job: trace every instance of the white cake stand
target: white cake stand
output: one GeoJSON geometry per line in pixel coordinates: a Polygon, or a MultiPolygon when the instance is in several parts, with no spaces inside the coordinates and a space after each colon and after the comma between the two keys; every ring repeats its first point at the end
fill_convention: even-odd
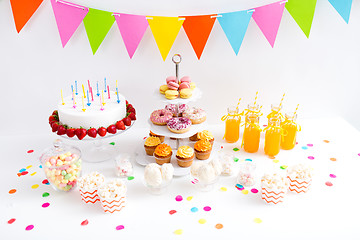
{"type": "Polygon", "coordinates": [[[114,137],[118,136],[122,134],[131,128],[134,124],[136,120],[132,120],[130,126],[129,126],[124,130],[118,130],[116,134],[112,134],[108,133],[104,137],[98,136],[96,138],[92,138],[87,135],[81,140],[80,140],[75,136],[71,138],[65,135],[60,135],[65,139],[75,141],[77,142],[77,146],[81,149],[82,155],[82,161],[92,163],[97,163],[106,161],[114,159],[115,151],[116,149],[108,143],[105,143],[105,139],[107,140],[114,137]]]}

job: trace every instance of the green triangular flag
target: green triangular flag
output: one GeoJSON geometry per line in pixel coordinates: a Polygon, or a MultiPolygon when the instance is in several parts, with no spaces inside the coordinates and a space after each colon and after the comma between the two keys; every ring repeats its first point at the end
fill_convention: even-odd
{"type": "Polygon", "coordinates": [[[112,26],[115,21],[115,19],[112,12],[109,12],[95,9],[89,8],[89,12],[83,20],[86,31],[92,50],[93,54],[95,54],[97,50],[103,41],[112,26]]]}
{"type": "Polygon", "coordinates": [[[317,0],[288,0],[288,1],[285,6],[288,11],[307,37],[308,39],[310,32],[311,28],[317,0]]]}

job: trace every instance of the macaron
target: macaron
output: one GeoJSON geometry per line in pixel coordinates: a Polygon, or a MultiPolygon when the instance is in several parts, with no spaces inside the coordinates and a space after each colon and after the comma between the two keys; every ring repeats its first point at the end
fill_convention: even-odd
{"type": "Polygon", "coordinates": [[[182,82],[179,86],[179,90],[186,89],[186,88],[190,88],[190,84],[186,82],[182,82]]]}
{"type": "Polygon", "coordinates": [[[190,88],[186,88],[181,90],[180,91],[180,97],[182,98],[186,98],[184,99],[189,98],[192,96],[192,89],[190,88]]]}
{"type": "Polygon", "coordinates": [[[177,84],[177,80],[175,76],[170,76],[166,78],[166,83],[172,82],[176,82],[177,84]]]}
{"type": "Polygon", "coordinates": [[[167,85],[161,85],[159,89],[159,90],[161,94],[165,94],[165,91],[169,89],[167,85]]]}
{"type": "Polygon", "coordinates": [[[193,82],[190,83],[190,88],[193,89],[197,88],[196,87],[196,84],[193,82]]]}
{"type": "Polygon", "coordinates": [[[169,90],[165,91],[165,96],[166,98],[171,100],[174,99],[175,99],[179,96],[179,92],[175,90],[169,90]]]}
{"type": "Polygon", "coordinates": [[[179,88],[179,84],[175,82],[168,82],[167,85],[170,90],[177,90],[179,88]]]}
{"type": "Polygon", "coordinates": [[[181,78],[180,81],[181,83],[185,82],[190,84],[192,82],[189,76],[185,76],[181,78]]]}

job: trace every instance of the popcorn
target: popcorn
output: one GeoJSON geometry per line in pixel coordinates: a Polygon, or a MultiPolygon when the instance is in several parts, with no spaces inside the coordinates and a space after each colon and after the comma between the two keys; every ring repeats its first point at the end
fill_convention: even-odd
{"type": "Polygon", "coordinates": [[[101,198],[108,199],[117,199],[121,197],[125,196],[126,192],[126,187],[122,180],[118,179],[102,184],[98,189],[98,194],[101,198]]]}
{"type": "Polygon", "coordinates": [[[95,171],[82,177],[78,180],[78,185],[81,190],[86,191],[90,191],[96,189],[103,183],[105,179],[103,175],[95,171]]]}
{"type": "Polygon", "coordinates": [[[262,187],[265,187],[269,189],[282,190],[286,190],[288,187],[288,182],[285,176],[281,175],[277,173],[272,173],[274,174],[266,174],[261,178],[262,187]]]}
{"type": "Polygon", "coordinates": [[[287,172],[289,177],[290,176],[293,179],[311,179],[313,175],[313,171],[311,167],[304,164],[298,164],[289,168],[287,172]]]}

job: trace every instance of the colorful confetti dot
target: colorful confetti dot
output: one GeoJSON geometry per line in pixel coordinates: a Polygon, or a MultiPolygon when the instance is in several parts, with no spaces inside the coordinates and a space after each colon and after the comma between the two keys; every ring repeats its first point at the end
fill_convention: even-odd
{"type": "Polygon", "coordinates": [[[35,151],[33,150],[28,150],[27,153],[33,153],[35,151]]]}
{"type": "Polygon", "coordinates": [[[333,174],[328,175],[332,178],[336,178],[336,176],[337,175],[333,174]]]}
{"type": "Polygon", "coordinates": [[[245,161],[252,161],[252,159],[245,159],[245,161]]]}
{"type": "Polygon", "coordinates": [[[30,188],[35,189],[39,187],[39,185],[37,184],[35,184],[30,188]]]}
{"type": "Polygon", "coordinates": [[[124,226],[122,225],[120,225],[116,227],[116,230],[123,230],[124,228],[124,226]]]}
{"type": "Polygon", "coordinates": [[[202,209],[205,211],[210,211],[211,209],[211,207],[210,206],[206,206],[202,209]]]}
{"type": "Polygon", "coordinates": [[[130,176],[126,179],[131,180],[135,179],[134,178],[134,176],[130,176]]]}
{"type": "Polygon", "coordinates": [[[18,171],[21,173],[23,172],[27,170],[24,168],[23,168],[18,171]]]}
{"type": "Polygon", "coordinates": [[[182,229],[178,229],[174,231],[174,234],[176,235],[180,235],[184,232],[183,231],[182,229]]]}
{"type": "Polygon", "coordinates": [[[115,145],[115,142],[111,142],[108,144],[112,145],[115,145]]]}
{"type": "Polygon", "coordinates": [[[287,165],[283,165],[279,167],[282,169],[285,170],[288,166],[287,165]]]}
{"type": "Polygon", "coordinates": [[[201,224],[205,224],[206,222],[206,220],[204,219],[199,219],[198,223],[199,222],[201,224]]]}
{"type": "Polygon", "coordinates": [[[234,159],[234,162],[238,162],[239,160],[239,158],[234,157],[233,161],[234,159]]]}
{"type": "Polygon", "coordinates": [[[308,147],[313,147],[313,144],[307,144],[308,147]]]}
{"type": "Polygon", "coordinates": [[[331,142],[328,140],[323,140],[323,142],[327,143],[331,142]]]}
{"type": "Polygon", "coordinates": [[[13,218],[9,220],[8,219],[8,224],[11,224],[15,222],[16,220],[17,219],[13,218]]]}
{"type": "Polygon", "coordinates": [[[314,160],[314,157],[312,156],[308,156],[308,159],[313,160],[314,160]]]}
{"type": "Polygon", "coordinates": [[[48,192],[44,192],[42,195],[42,197],[48,197],[50,194],[48,192]]]}
{"type": "Polygon", "coordinates": [[[242,185],[238,184],[235,185],[235,186],[238,190],[242,191],[244,188],[242,185]]]}
{"type": "Polygon", "coordinates": [[[221,186],[220,191],[224,192],[228,190],[227,189],[226,187],[222,187],[221,186]]]}
{"type": "Polygon", "coordinates": [[[221,146],[221,149],[223,149],[223,146],[221,146]]]}
{"type": "Polygon", "coordinates": [[[274,163],[278,163],[280,161],[275,159],[273,161],[274,163]]]}
{"type": "Polygon", "coordinates": [[[23,175],[21,173],[17,173],[18,177],[19,177],[23,175]]]}
{"type": "Polygon", "coordinates": [[[42,165],[39,165],[39,168],[42,168],[42,165]]]}
{"type": "Polygon", "coordinates": [[[360,153],[358,153],[358,156],[360,156],[360,153]]]}
{"type": "Polygon", "coordinates": [[[178,202],[183,200],[183,197],[181,195],[177,195],[175,199],[177,202],[178,200],[178,202]]]}
{"type": "Polygon", "coordinates": [[[33,176],[38,172],[34,172],[29,175],[33,176]]]}
{"type": "Polygon", "coordinates": [[[237,148],[233,148],[233,151],[239,151],[239,149],[237,148]]]}
{"type": "Polygon", "coordinates": [[[331,161],[337,161],[337,159],[335,158],[330,158],[331,161]]]}
{"type": "Polygon", "coordinates": [[[191,212],[196,213],[194,212],[198,212],[198,208],[197,207],[193,207],[192,209],[191,207],[191,212]]]}
{"type": "Polygon", "coordinates": [[[169,213],[171,215],[175,214],[177,211],[175,210],[170,210],[169,213]]]}
{"type": "Polygon", "coordinates": [[[41,207],[46,208],[50,206],[50,203],[45,203],[41,205],[43,206],[41,207]]]}
{"type": "Polygon", "coordinates": [[[30,165],[25,168],[28,169],[32,167],[32,165],[30,165]]]}
{"type": "Polygon", "coordinates": [[[81,222],[81,226],[84,226],[88,225],[89,221],[88,223],[88,220],[83,220],[85,221],[81,222]]]}
{"type": "Polygon", "coordinates": [[[262,223],[262,220],[259,218],[254,218],[253,222],[254,221],[256,223],[262,223]]]}
{"type": "Polygon", "coordinates": [[[9,192],[9,194],[12,194],[16,193],[17,190],[15,189],[11,189],[9,192]]]}
{"type": "Polygon", "coordinates": [[[24,229],[27,231],[29,231],[33,229],[34,227],[34,225],[29,225],[24,229]]]}
{"type": "Polygon", "coordinates": [[[254,188],[250,190],[252,191],[251,192],[255,194],[259,192],[258,191],[256,188],[254,188]]]}
{"type": "Polygon", "coordinates": [[[328,181],[328,182],[325,183],[325,185],[330,187],[334,185],[332,183],[328,181]]]}
{"type": "Polygon", "coordinates": [[[42,182],[42,184],[49,185],[49,181],[46,179],[45,178],[42,182]]]}
{"type": "Polygon", "coordinates": [[[187,201],[191,201],[193,198],[193,196],[190,196],[186,198],[187,201]]]}
{"type": "Polygon", "coordinates": [[[242,193],[246,195],[250,192],[249,191],[244,189],[243,191],[242,189],[242,193]]]}
{"type": "Polygon", "coordinates": [[[223,224],[218,223],[218,224],[215,225],[215,228],[218,229],[222,229],[223,228],[223,224]]]}
{"type": "Polygon", "coordinates": [[[306,146],[300,147],[304,150],[307,150],[309,148],[306,146]]]}
{"type": "Polygon", "coordinates": [[[28,171],[24,171],[20,173],[22,174],[20,175],[24,175],[23,176],[28,174],[28,171]]]}

